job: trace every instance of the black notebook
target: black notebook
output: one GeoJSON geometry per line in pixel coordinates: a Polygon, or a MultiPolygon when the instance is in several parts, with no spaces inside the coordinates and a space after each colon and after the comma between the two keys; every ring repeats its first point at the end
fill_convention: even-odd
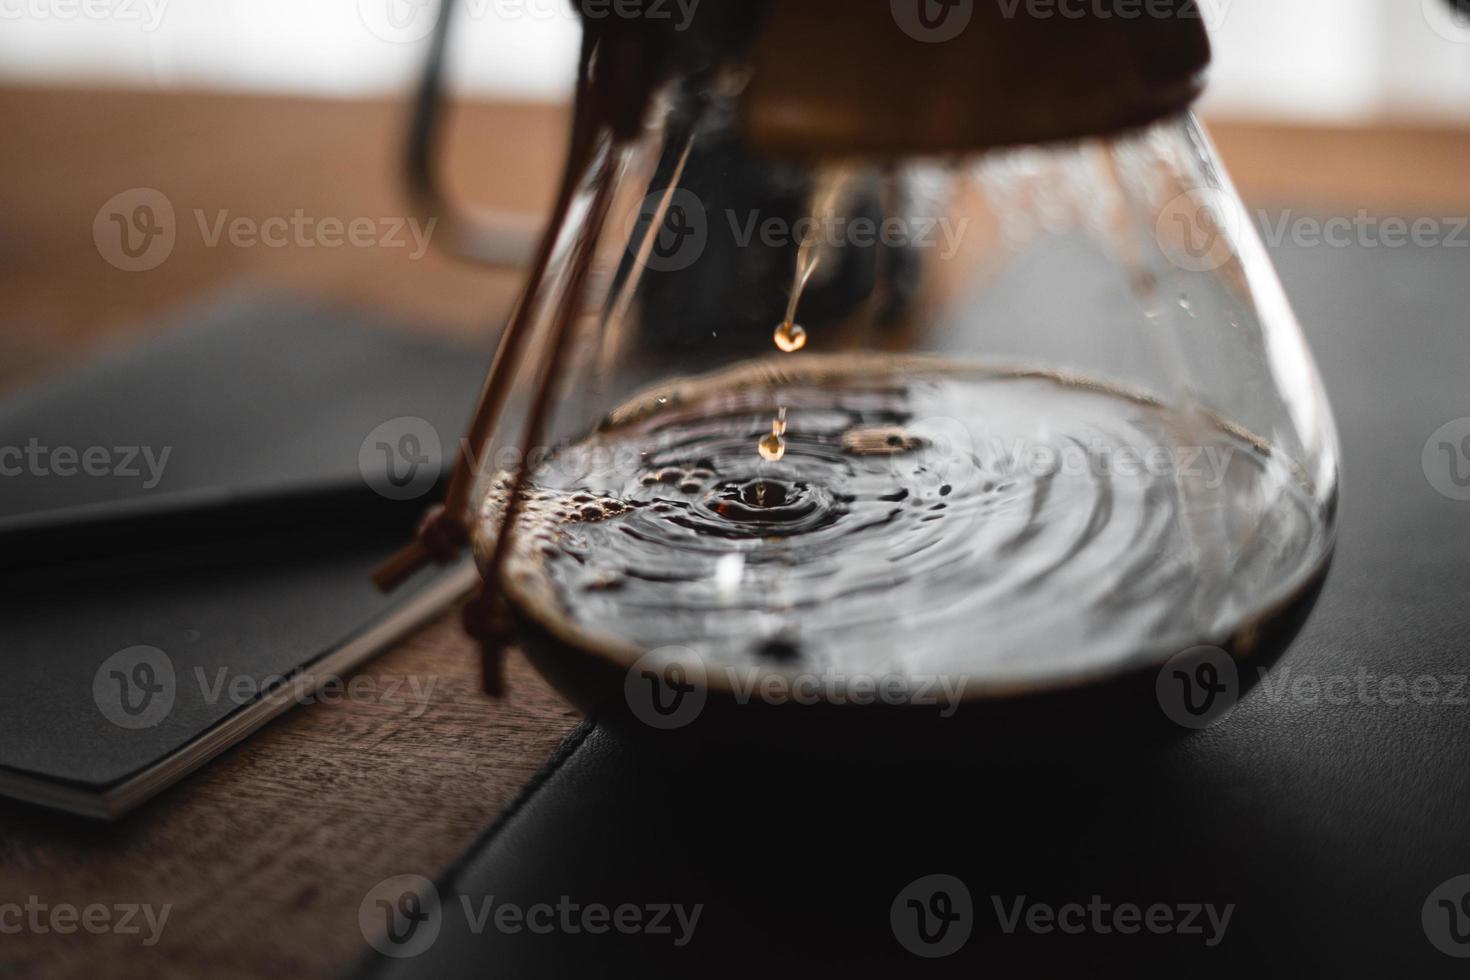
{"type": "Polygon", "coordinates": [[[0,654],[7,682],[0,686],[0,794],[103,818],[125,812],[351,668],[451,604],[475,581],[472,567],[424,572],[392,596],[379,595],[367,578],[374,565],[403,543],[440,486],[483,379],[489,351],[426,340],[357,314],[286,300],[235,297],[188,315],[161,337],[0,401],[0,546],[81,527],[97,527],[97,551],[47,563],[44,549],[6,567],[6,587],[0,591],[0,654]],[[135,542],[112,554],[116,529],[181,512],[233,514],[237,505],[258,518],[237,534],[201,540],[187,523],[179,540],[135,542]],[[292,516],[266,526],[258,520],[283,502],[292,516]]]}
{"type": "MultiPolygon", "coordinates": [[[[460,862],[409,902],[396,904],[405,887],[391,879],[363,900],[384,935],[356,969],[361,980],[474,977],[841,975],[878,976],[1462,976],[1470,951],[1470,640],[1470,504],[1462,499],[1432,440],[1443,424],[1468,413],[1470,283],[1461,251],[1445,249],[1279,249],[1276,258],[1317,353],[1343,435],[1345,482],[1337,559],[1317,609],[1292,649],[1218,727],[1102,753],[1083,745],[1039,759],[1024,728],[992,740],[938,744],[898,765],[841,743],[796,746],[700,745],[611,713],[580,729],[460,862]]],[[[429,879],[434,869],[399,869],[429,879]]]]}

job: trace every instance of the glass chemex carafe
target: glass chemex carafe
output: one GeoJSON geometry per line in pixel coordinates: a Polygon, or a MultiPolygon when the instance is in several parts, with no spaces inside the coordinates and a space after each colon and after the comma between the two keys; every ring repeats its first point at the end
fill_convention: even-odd
{"type": "Polygon", "coordinates": [[[491,653],[514,641],[555,684],[585,708],[626,699],[646,675],[700,694],[701,703],[901,703],[917,690],[951,690],[962,707],[984,711],[1137,681],[1147,690],[1186,651],[1211,650],[1183,681],[1211,685],[1240,660],[1270,658],[1290,640],[1322,582],[1334,542],[1337,451],[1331,414],[1310,355],[1272,268],[1190,106],[1199,91],[1209,47],[1193,2],[1154,4],[1140,17],[1035,17],[1016,5],[921,0],[705,0],[690,23],[589,13],[565,184],[523,298],[506,331],[448,503],[427,519],[419,542],[384,568],[383,580],[472,545],[488,585],[468,613],[491,653]]]}

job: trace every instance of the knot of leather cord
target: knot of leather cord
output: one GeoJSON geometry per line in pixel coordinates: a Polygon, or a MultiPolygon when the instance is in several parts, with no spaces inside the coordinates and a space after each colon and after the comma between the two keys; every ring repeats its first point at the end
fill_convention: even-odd
{"type": "Polygon", "coordinates": [[[440,503],[429,510],[418,528],[417,535],[425,551],[434,562],[441,565],[450,564],[458,559],[469,542],[469,533],[463,522],[449,513],[440,503]]]}
{"type": "Polygon", "coordinates": [[[483,667],[483,688],[487,694],[499,698],[504,692],[504,658],[506,649],[515,636],[515,621],[513,612],[502,596],[490,594],[484,586],[462,607],[462,619],[465,630],[481,647],[483,667]]]}

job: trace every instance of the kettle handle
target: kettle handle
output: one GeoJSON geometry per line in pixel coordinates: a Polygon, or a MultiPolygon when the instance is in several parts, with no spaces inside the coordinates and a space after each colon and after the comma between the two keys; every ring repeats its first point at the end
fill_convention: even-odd
{"type": "Polygon", "coordinates": [[[437,220],[437,240],[451,253],[465,260],[502,269],[521,268],[529,264],[544,231],[544,219],[522,213],[489,209],[455,201],[444,189],[438,168],[442,120],[449,106],[444,93],[444,69],[448,36],[452,25],[453,0],[445,0],[439,6],[422,77],[414,96],[404,152],[402,177],[413,208],[425,220],[437,220]]]}

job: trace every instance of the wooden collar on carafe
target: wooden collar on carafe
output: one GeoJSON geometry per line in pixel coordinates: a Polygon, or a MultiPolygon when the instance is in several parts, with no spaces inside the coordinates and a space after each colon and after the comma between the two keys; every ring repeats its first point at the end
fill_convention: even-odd
{"type": "Polygon", "coordinates": [[[1195,0],[1119,0],[1103,3],[1081,0],[773,0],[750,53],[750,77],[741,106],[745,139],[756,152],[788,156],[852,154],[886,157],[977,152],[993,148],[1106,135],[1142,126],[1185,110],[1201,92],[1211,49],[1195,0]]]}
{"type": "Polygon", "coordinates": [[[1108,135],[1148,124],[1187,109],[1201,93],[1211,50],[1197,0],[716,0],[700,0],[684,22],[682,14],[621,16],[609,0],[575,0],[599,52],[599,109],[624,139],[638,138],[652,93],[666,80],[736,69],[748,79],[739,101],[740,127],[751,151],[774,156],[864,155],[884,157],[979,152],[993,148],[1108,135]]]}

